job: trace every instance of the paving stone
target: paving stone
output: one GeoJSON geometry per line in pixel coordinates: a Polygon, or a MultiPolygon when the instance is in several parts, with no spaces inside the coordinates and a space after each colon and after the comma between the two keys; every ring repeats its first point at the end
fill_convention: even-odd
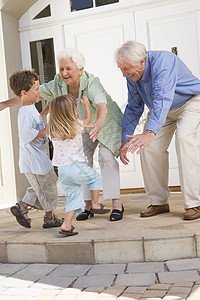
{"type": "Polygon", "coordinates": [[[162,300],[186,300],[185,296],[183,295],[169,295],[165,296],[162,300]]]}
{"type": "Polygon", "coordinates": [[[2,292],[1,291],[1,295],[19,296],[21,295],[26,296],[36,296],[40,294],[41,293],[41,289],[25,288],[8,288],[2,292]]]}
{"type": "Polygon", "coordinates": [[[51,271],[51,275],[56,277],[59,276],[80,276],[85,274],[91,267],[91,265],[84,265],[66,264],[61,264],[63,265],[59,265],[52,273],[51,271]]]}
{"type": "Polygon", "coordinates": [[[160,237],[159,239],[155,239],[149,240],[151,239],[144,240],[144,248],[146,261],[163,261],[167,259],[169,260],[172,259],[180,259],[186,257],[195,257],[196,255],[195,243],[194,242],[193,236],[189,237],[185,236],[187,237],[181,238],[183,237],[178,237],[175,239],[166,238],[166,239],[160,237]]]}
{"type": "Polygon", "coordinates": [[[195,282],[195,281],[199,280],[200,277],[197,271],[195,270],[193,271],[182,271],[176,272],[178,271],[172,272],[168,272],[158,273],[158,276],[160,283],[170,283],[172,284],[178,282],[184,282],[191,281],[195,282]]]}
{"type": "Polygon", "coordinates": [[[146,290],[142,296],[144,298],[153,298],[151,297],[156,298],[162,298],[166,295],[166,291],[164,290],[146,290]]]}
{"type": "Polygon", "coordinates": [[[0,294],[8,288],[5,287],[0,287],[0,294]]]}
{"type": "Polygon", "coordinates": [[[3,262],[7,262],[7,252],[6,243],[4,242],[0,242],[0,261],[3,262]]]}
{"type": "Polygon", "coordinates": [[[163,298],[153,297],[145,297],[144,299],[143,295],[140,299],[141,300],[160,300],[163,298]]]}
{"type": "Polygon", "coordinates": [[[146,289],[151,290],[149,289],[158,290],[167,290],[172,286],[169,284],[154,284],[150,286],[146,289]]]}
{"type": "Polygon", "coordinates": [[[21,244],[13,243],[8,243],[7,246],[7,248],[8,262],[21,263],[21,262],[26,263],[45,263],[47,262],[46,257],[46,248],[44,243],[42,244],[31,244],[25,243],[21,244]]]}
{"type": "Polygon", "coordinates": [[[140,240],[134,240],[132,241],[115,241],[99,243],[95,243],[94,246],[95,258],[95,262],[100,264],[109,263],[125,263],[135,261],[143,261],[143,248],[142,241],[140,240]]]}
{"type": "Polygon", "coordinates": [[[200,290],[200,285],[196,285],[196,283],[192,288],[192,292],[198,289],[200,290]]]}
{"type": "Polygon", "coordinates": [[[0,267],[0,275],[7,275],[9,276],[19,271],[29,265],[25,264],[11,264],[7,263],[9,264],[1,264],[0,267]]]}
{"type": "Polygon", "coordinates": [[[63,289],[60,293],[60,295],[77,295],[81,293],[82,289],[75,288],[77,289],[73,288],[67,288],[63,289]]]}
{"type": "Polygon", "coordinates": [[[70,286],[75,279],[77,279],[78,278],[74,276],[68,277],[70,276],[62,277],[54,277],[50,275],[51,276],[46,276],[40,279],[38,282],[34,283],[32,287],[35,288],[49,289],[49,288],[53,289],[57,289],[66,288],[70,286]]]}
{"type": "Polygon", "coordinates": [[[27,300],[27,296],[22,296],[24,295],[17,296],[5,295],[1,295],[1,300],[27,300]]]}
{"type": "Polygon", "coordinates": [[[143,262],[139,263],[129,263],[127,269],[127,273],[151,273],[164,272],[164,263],[162,262],[143,262]]]}
{"type": "Polygon", "coordinates": [[[124,294],[128,293],[135,294],[144,293],[146,291],[146,287],[129,287],[122,293],[124,294]]]}
{"type": "Polygon", "coordinates": [[[92,266],[92,267],[88,273],[88,275],[99,274],[121,274],[123,273],[126,266],[125,264],[99,264],[101,265],[96,265],[92,266]]]}
{"type": "Polygon", "coordinates": [[[174,283],[172,286],[186,287],[192,287],[194,284],[194,282],[185,282],[179,283],[181,282],[177,283],[174,283]]]}
{"type": "Polygon", "coordinates": [[[50,299],[54,297],[62,292],[62,290],[56,290],[48,289],[44,289],[46,290],[41,290],[40,294],[37,295],[39,296],[35,299],[39,299],[37,298],[39,297],[43,298],[42,297],[46,298],[44,297],[49,297],[50,299]]]}
{"type": "MultiPolygon", "coordinates": [[[[97,299],[98,295],[97,293],[93,292],[86,292],[84,291],[82,292],[76,296],[75,297],[74,299],[77,300],[93,300],[97,299]]],[[[66,297],[65,299],[66,300],[66,297]]],[[[67,299],[68,300],[68,297],[67,299]]]]}
{"type": "MultiPolygon", "coordinates": [[[[128,298],[136,300],[141,299],[141,294],[133,294],[129,293],[131,294],[124,294],[117,298],[117,300],[127,300],[128,298]]],[[[146,298],[145,300],[147,300],[146,298]]]]}
{"type": "Polygon", "coordinates": [[[86,291],[100,293],[104,291],[105,289],[105,287],[89,287],[84,290],[86,291]]]}
{"type": "Polygon", "coordinates": [[[67,299],[66,299],[66,295],[61,295],[59,294],[54,297],[52,298],[49,298],[49,296],[46,297],[42,296],[45,298],[41,298],[39,299],[37,298],[36,300],[50,300],[48,299],[54,300],[52,299],[60,300],[74,300],[78,299],[76,297],[78,296],[74,295],[69,295],[68,294],[67,299]]]}
{"type": "Polygon", "coordinates": [[[111,285],[113,281],[115,276],[113,275],[104,275],[106,276],[98,275],[90,275],[86,276],[80,276],[77,280],[74,285],[74,288],[81,288],[94,287],[98,287],[98,286],[102,287],[102,286],[106,287],[111,286],[111,285]]]}
{"type": "Polygon", "coordinates": [[[190,259],[185,259],[175,260],[167,261],[166,264],[169,270],[169,271],[190,270],[200,269],[200,258],[194,258],[190,259]]]}
{"type": "Polygon", "coordinates": [[[194,286],[191,292],[191,293],[188,298],[190,300],[199,300],[200,298],[200,286],[196,287],[194,286]]]}
{"type": "Polygon", "coordinates": [[[191,289],[190,287],[182,287],[174,286],[170,288],[167,294],[170,295],[174,294],[175,295],[180,294],[184,295],[182,294],[188,295],[190,293],[191,289]]]}
{"type": "MultiPolygon", "coordinates": [[[[72,264],[76,261],[76,264],[95,264],[93,245],[91,241],[83,243],[79,242],[69,242],[67,238],[67,240],[65,243],[64,241],[59,243],[54,241],[53,241],[46,243],[46,248],[48,260],[48,263],[57,263],[72,264]]],[[[75,239],[74,236],[73,239],[75,239]]]]}
{"type": "Polygon", "coordinates": [[[116,300],[118,297],[115,295],[104,293],[102,293],[98,295],[96,299],[99,300],[116,300]]]}
{"type": "Polygon", "coordinates": [[[24,280],[12,277],[8,277],[0,281],[2,287],[10,287],[23,288],[30,287],[33,283],[33,282],[28,280],[24,280]]]}
{"type": "Polygon", "coordinates": [[[31,281],[37,281],[54,270],[58,265],[54,264],[29,264],[31,265],[27,265],[26,267],[19,271],[15,273],[15,277],[19,279],[25,279],[31,281]]]}
{"type": "Polygon", "coordinates": [[[147,286],[152,284],[155,283],[155,274],[153,273],[138,274],[140,273],[136,274],[124,274],[118,275],[115,284],[115,286],[135,286],[147,286]]]}
{"type": "Polygon", "coordinates": [[[106,297],[110,295],[117,296],[121,295],[124,292],[125,288],[126,287],[116,286],[112,286],[107,288],[99,295],[101,296],[105,296],[103,297],[107,296],[106,297]]]}

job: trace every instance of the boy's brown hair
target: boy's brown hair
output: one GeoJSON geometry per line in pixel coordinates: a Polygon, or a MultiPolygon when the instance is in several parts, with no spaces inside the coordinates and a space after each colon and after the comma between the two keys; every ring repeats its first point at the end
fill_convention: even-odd
{"type": "Polygon", "coordinates": [[[12,74],[9,79],[10,88],[11,88],[15,95],[20,97],[21,96],[21,92],[22,90],[29,91],[32,86],[33,86],[34,82],[39,80],[39,76],[33,69],[32,71],[28,70],[24,70],[20,71],[17,71],[12,74]]]}

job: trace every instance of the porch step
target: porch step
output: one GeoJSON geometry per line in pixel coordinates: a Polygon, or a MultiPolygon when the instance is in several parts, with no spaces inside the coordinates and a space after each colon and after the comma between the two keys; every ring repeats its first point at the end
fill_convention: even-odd
{"type": "MultiPolygon", "coordinates": [[[[99,264],[141,262],[148,262],[200,257],[200,220],[190,221],[183,221],[182,217],[184,212],[182,205],[182,196],[180,192],[172,192],[169,201],[171,212],[153,217],[144,219],[139,217],[139,213],[147,207],[149,203],[144,193],[136,194],[122,194],[121,197],[125,210],[124,217],[121,221],[113,222],[109,222],[109,214],[103,215],[98,215],[85,221],[77,221],[74,219],[73,224],[79,232],[78,236],[64,237],[59,234],[59,228],[42,229],[43,212],[34,210],[29,212],[29,216],[32,220],[32,229],[26,229],[18,224],[8,208],[1,210],[0,229],[0,262],[15,263],[36,263],[99,264]]],[[[64,217],[64,197],[59,197],[56,213],[59,217],[64,217]]],[[[100,202],[111,208],[111,201],[100,199],[100,202]]]]}

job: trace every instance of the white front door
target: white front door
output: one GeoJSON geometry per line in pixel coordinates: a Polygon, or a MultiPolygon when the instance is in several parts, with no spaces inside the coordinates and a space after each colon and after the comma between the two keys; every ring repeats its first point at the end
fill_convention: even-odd
{"type": "MultiPolygon", "coordinates": [[[[55,56],[63,47],[74,47],[78,49],[84,54],[86,61],[86,65],[85,69],[99,78],[104,87],[111,96],[118,104],[123,112],[127,102],[127,94],[126,81],[123,77],[114,60],[114,53],[117,47],[121,46],[126,40],[134,39],[134,25],[132,13],[126,13],[115,16],[104,17],[83,21],[82,19],[81,23],[73,22],[66,23],[61,26],[43,27],[45,28],[34,29],[21,32],[21,38],[23,65],[24,68],[31,68],[33,61],[33,51],[39,51],[35,45],[31,52],[31,44],[49,39],[53,40],[55,56]]],[[[130,155],[130,163],[128,166],[124,166],[120,161],[121,184],[120,189],[142,187],[144,186],[140,166],[140,160],[138,155],[130,155]]],[[[98,169],[98,165],[95,161],[95,168],[98,169]]],[[[42,71],[41,61],[40,66],[42,71]]]]}
{"type": "MultiPolygon", "coordinates": [[[[157,7],[150,10],[143,10],[136,12],[135,16],[136,28],[136,35],[141,38],[139,41],[145,44],[149,50],[165,50],[175,52],[180,57],[193,73],[193,74],[199,78],[200,72],[199,73],[200,67],[198,45],[199,42],[198,37],[198,31],[197,26],[199,18],[198,13],[190,13],[191,8],[189,2],[183,5],[183,3],[179,4],[166,7],[157,7]]],[[[180,185],[177,160],[175,148],[175,141],[174,137],[169,148],[169,186],[175,186],[180,185]]]]}
{"type": "MultiPolygon", "coordinates": [[[[129,12],[130,13],[122,13],[118,15],[97,18],[91,20],[81,21],[81,23],[73,23],[64,25],[64,31],[65,35],[66,47],[76,47],[83,53],[86,59],[86,64],[85,69],[89,72],[100,78],[100,80],[106,90],[117,103],[123,112],[127,103],[127,92],[126,81],[123,77],[114,60],[114,56],[115,50],[128,40],[135,39],[135,34],[133,14],[129,12]]],[[[130,162],[128,166],[123,165],[119,159],[118,159],[120,166],[120,176],[121,180],[120,187],[121,189],[132,188],[139,188],[144,186],[141,170],[139,156],[135,154],[134,155],[130,154],[129,156],[130,162]]],[[[141,131],[142,122],[141,121],[136,131],[141,131]]],[[[98,171],[98,165],[95,161],[95,167],[98,171]]]]}

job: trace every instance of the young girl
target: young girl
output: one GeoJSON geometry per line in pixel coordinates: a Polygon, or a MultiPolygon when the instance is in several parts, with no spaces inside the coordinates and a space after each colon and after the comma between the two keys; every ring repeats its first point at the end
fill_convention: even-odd
{"type": "Polygon", "coordinates": [[[66,213],[64,221],[61,227],[60,233],[66,236],[70,236],[78,234],[78,233],[72,225],[72,220],[75,214],[79,214],[84,208],[85,204],[83,199],[81,185],[83,184],[87,184],[88,188],[92,193],[93,202],[98,204],[99,190],[101,187],[101,177],[96,171],[87,165],[83,150],[82,133],[90,122],[90,113],[88,97],[84,96],[81,100],[85,110],[85,119],[80,122],[77,107],[77,102],[75,98],[69,95],[55,97],[50,103],[50,108],[49,131],[54,148],[53,160],[52,161],[53,165],[58,167],[58,175],[63,189],[67,196],[65,203],[65,209],[66,213]]]}

